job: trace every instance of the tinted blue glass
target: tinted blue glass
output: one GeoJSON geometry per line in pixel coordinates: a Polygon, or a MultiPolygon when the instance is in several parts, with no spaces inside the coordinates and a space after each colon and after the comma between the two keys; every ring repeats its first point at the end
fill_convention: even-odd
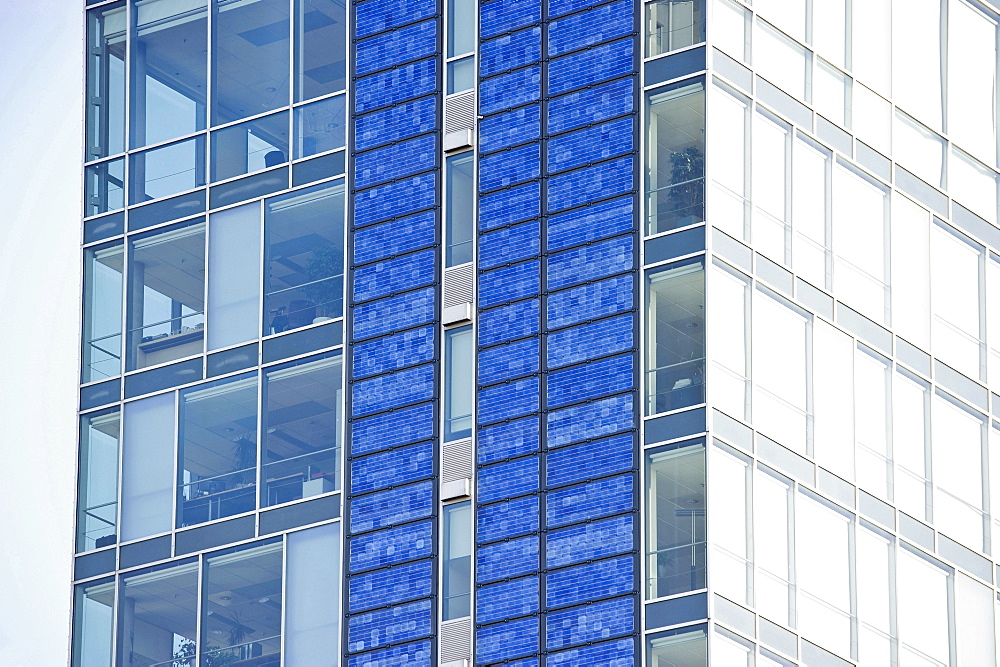
{"type": "Polygon", "coordinates": [[[296,102],[344,89],[346,85],[347,3],[330,0],[296,0],[296,34],[297,44],[295,60],[296,87],[295,96],[296,102]]]}
{"type": "Polygon", "coordinates": [[[339,180],[331,183],[312,187],[267,200],[265,207],[266,265],[264,315],[264,335],[278,333],[341,316],[343,307],[344,240],[344,184],[339,180]]]}
{"type": "Polygon", "coordinates": [[[86,167],[85,185],[86,191],[85,212],[86,216],[96,215],[124,208],[124,159],[119,158],[86,167]]]}
{"type": "Polygon", "coordinates": [[[130,156],[130,187],[129,204],[136,204],[170,195],[197,187],[205,184],[205,142],[203,135],[194,138],[160,147],[130,156]]]}
{"type": "Polygon", "coordinates": [[[289,115],[287,111],[227,127],[212,133],[212,156],[211,175],[213,181],[226,179],[285,163],[289,158],[289,115]]]}
{"type": "Polygon", "coordinates": [[[345,115],[346,97],[341,95],[296,108],[295,113],[295,159],[301,158],[344,147],[346,139],[346,120],[345,115]]]}

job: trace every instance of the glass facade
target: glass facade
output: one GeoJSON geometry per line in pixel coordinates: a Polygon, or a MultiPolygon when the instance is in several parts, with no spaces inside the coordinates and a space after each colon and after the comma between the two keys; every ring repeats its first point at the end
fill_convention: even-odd
{"type": "Polygon", "coordinates": [[[996,89],[1000,9],[976,0],[460,0],[359,0],[100,0],[87,3],[81,358],[72,656],[73,665],[533,665],[997,667],[1000,657],[1000,203],[996,89]]]}

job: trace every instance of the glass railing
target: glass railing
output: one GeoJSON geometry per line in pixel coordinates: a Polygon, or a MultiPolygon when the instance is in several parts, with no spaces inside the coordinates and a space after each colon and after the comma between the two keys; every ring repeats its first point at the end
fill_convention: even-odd
{"type": "Polygon", "coordinates": [[[652,235],[705,221],[705,177],[700,177],[649,191],[647,197],[647,235],[652,235]]]}
{"type": "Polygon", "coordinates": [[[696,541],[688,544],[679,545],[653,551],[647,553],[648,600],[704,588],[706,584],[706,541],[696,541]]]}
{"type": "Polygon", "coordinates": [[[647,414],[653,415],[699,404],[705,402],[704,375],[704,357],[694,359],[660,367],[647,371],[647,395],[648,399],[647,414]]]}

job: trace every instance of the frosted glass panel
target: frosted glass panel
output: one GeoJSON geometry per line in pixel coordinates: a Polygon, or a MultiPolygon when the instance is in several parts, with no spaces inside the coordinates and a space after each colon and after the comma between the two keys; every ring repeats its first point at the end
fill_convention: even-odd
{"type": "Polygon", "coordinates": [[[288,534],[288,539],[285,612],[286,616],[284,662],[287,667],[334,667],[339,664],[339,623],[340,579],[336,574],[340,560],[340,525],[336,523],[288,534]]]}
{"type": "Polygon", "coordinates": [[[958,665],[974,665],[982,667],[995,667],[996,661],[994,630],[994,601],[993,591],[960,571],[955,577],[955,618],[957,659],[958,665]]]}
{"type": "Polygon", "coordinates": [[[169,393],[125,404],[123,450],[121,540],[126,541],[168,531],[173,527],[174,449],[174,394],[169,393]]]}
{"type": "Polygon", "coordinates": [[[208,332],[208,344],[210,350],[240,343],[257,337],[259,316],[260,270],[260,204],[254,203],[216,213],[211,216],[209,233],[208,332]]]}

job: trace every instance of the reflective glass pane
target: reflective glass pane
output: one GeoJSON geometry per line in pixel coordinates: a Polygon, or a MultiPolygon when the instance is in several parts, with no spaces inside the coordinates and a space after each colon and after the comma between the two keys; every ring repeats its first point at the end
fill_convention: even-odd
{"type": "MultiPolygon", "coordinates": [[[[892,0],[866,0],[862,11],[852,10],[852,70],[856,77],[875,90],[886,96],[890,96],[891,80],[892,17],[892,0]]],[[[854,118],[859,118],[860,114],[856,113],[854,118]]]]}
{"type": "Polygon", "coordinates": [[[446,57],[452,57],[469,53],[475,50],[476,20],[476,0],[448,0],[447,12],[448,32],[448,42],[446,50],[446,57]]]}
{"type": "Polygon", "coordinates": [[[749,152],[748,131],[748,102],[713,86],[711,90],[712,101],[708,106],[708,129],[707,133],[708,169],[712,179],[712,193],[707,202],[709,219],[714,226],[741,240],[746,238],[745,217],[747,186],[747,169],[746,160],[749,152]]]}
{"type": "Polygon", "coordinates": [[[703,626],[698,626],[694,628],[687,627],[671,631],[648,635],[646,641],[647,667],[707,667],[708,661],[707,633],[703,626]]]}
{"type": "Polygon", "coordinates": [[[857,604],[859,627],[858,657],[861,664],[873,666],[891,664],[891,609],[893,594],[890,566],[892,544],[888,538],[859,526],[856,533],[857,604]]]}
{"type": "Polygon", "coordinates": [[[752,197],[753,203],[752,238],[755,248],[778,263],[785,263],[789,237],[789,227],[786,221],[786,187],[789,177],[788,167],[790,127],[778,123],[761,113],[755,113],[753,118],[752,137],[752,197]]]}
{"type": "Polygon", "coordinates": [[[996,164],[997,152],[996,102],[997,52],[997,22],[967,2],[950,0],[948,7],[949,42],[948,53],[948,132],[952,140],[964,149],[990,165],[996,164]]]}
{"type": "Polygon", "coordinates": [[[885,250],[888,207],[888,195],[882,186],[839,164],[834,167],[833,182],[833,246],[835,253],[834,292],[848,305],[877,322],[886,322],[888,297],[885,250]]]}
{"type": "Polygon", "coordinates": [[[851,78],[823,60],[818,59],[814,74],[812,97],[814,106],[817,111],[828,119],[844,127],[851,127],[850,118],[848,112],[849,91],[851,86],[851,78]]]}
{"type": "Polygon", "coordinates": [[[122,341],[121,330],[124,260],[123,246],[120,242],[116,244],[85,250],[84,267],[84,300],[82,381],[87,382],[100,380],[119,375],[122,369],[122,341]]]}
{"type": "Polygon", "coordinates": [[[953,146],[950,154],[949,167],[949,189],[954,199],[967,208],[993,224],[997,223],[997,173],[953,146]]]}
{"type": "Polygon", "coordinates": [[[938,529],[969,547],[980,551],[984,549],[983,493],[984,481],[983,441],[985,426],[981,418],[939,394],[934,396],[932,415],[933,477],[935,487],[934,502],[934,521],[938,529]]]}
{"type": "Polygon", "coordinates": [[[85,169],[85,187],[86,191],[85,216],[92,216],[123,208],[125,204],[124,197],[125,188],[124,159],[120,158],[89,166],[85,169]]]}
{"type": "Polygon", "coordinates": [[[334,491],[339,488],[339,466],[343,413],[341,360],[339,356],[301,360],[269,369],[266,374],[264,423],[262,429],[264,436],[262,506],[268,506],[334,491]]]}
{"type": "Polygon", "coordinates": [[[238,377],[196,386],[181,393],[179,447],[178,526],[188,526],[253,510],[256,506],[257,452],[257,382],[255,374],[246,374],[238,377]]]}
{"type": "Polygon", "coordinates": [[[117,540],[118,480],[120,413],[117,409],[81,417],[80,456],[78,477],[77,524],[77,551],[85,551],[115,544],[117,540]]]}
{"type": "Polygon", "coordinates": [[[87,44],[88,48],[86,86],[87,101],[86,112],[86,159],[91,160],[125,151],[125,68],[127,19],[124,1],[89,11],[87,17],[87,44]]]}
{"type": "Polygon", "coordinates": [[[455,440],[471,436],[474,393],[474,341],[471,327],[457,328],[445,331],[445,354],[444,419],[445,423],[444,434],[444,441],[455,440]]]}
{"type": "Polygon", "coordinates": [[[929,463],[930,459],[929,416],[929,391],[927,385],[898,370],[893,377],[892,395],[893,403],[893,454],[897,468],[894,480],[894,500],[900,509],[921,520],[930,520],[930,500],[929,463]]]}
{"type": "Polygon", "coordinates": [[[302,158],[343,147],[346,143],[346,121],[345,116],[346,96],[338,96],[295,108],[295,159],[302,158]]]}
{"type": "Polygon", "coordinates": [[[698,404],[704,401],[705,319],[705,287],[704,266],[701,260],[691,262],[667,265],[647,275],[647,324],[648,328],[646,381],[647,389],[647,414],[651,415],[698,404]]]}
{"type": "Polygon", "coordinates": [[[851,101],[852,111],[851,126],[857,136],[870,146],[886,155],[891,155],[892,117],[892,107],[889,102],[867,88],[855,82],[851,90],[851,101]]]}
{"type": "Polygon", "coordinates": [[[895,117],[893,132],[895,138],[894,157],[899,164],[935,187],[944,188],[944,172],[945,144],[944,139],[928,128],[897,110],[895,117]]]}
{"type": "Polygon", "coordinates": [[[713,528],[712,576],[714,590],[730,599],[743,604],[749,603],[750,586],[752,574],[749,546],[750,532],[750,499],[748,487],[749,463],[715,445],[710,451],[709,473],[712,481],[708,486],[713,528]]]}
{"type": "Polygon", "coordinates": [[[446,178],[445,222],[447,243],[446,252],[446,268],[473,261],[474,178],[474,153],[468,152],[447,157],[445,162],[446,178]]]}
{"type": "Polygon", "coordinates": [[[753,46],[753,63],[755,68],[764,77],[782,89],[800,100],[808,102],[806,95],[806,79],[807,65],[810,55],[808,51],[763,21],[758,20],[754,25],[753,46]]]}
{"type": "Polygon", "coordinates": [[[279,664],[281,647],[281,625],[283,598],[282,575],[282,546],[280,542],[270,542],[259,546],[239,547],[206,557],[201,622],[201,657],[203,667],[232,664],[271,666],[279,664]]]}
{"type": "Polygon", "coordinates": [[[746,18],[745,9],[730,0],[715,0],[712,28],[714,45],[738,60],[745,61],[747,56],[746,18]]]}
{"type": "Polygon", "coordinates": [[[852,617],[851,610],[851,548],[850,543],[851,519],[800,492],[796,499],[795,525],[796,579],[799,594],[797,602],[797,627],[803,636],[837,654],[844,656],[851,656],[852,617]]]}
{"type": "Polygon", "coordinates": [[[647,198],[647,234],[654,234],[704,221],[705,127],[705,102],[704,85],[700,82],[683,82],[676,85],[650,92],[647,98],[647,167],[646,172],[647,198]]]}
{"type": "Polygon", "coordinates": [[[318,656],[325,656],[330,665],[336,665],[339,651],[339,627],[341,619],[339,612],[342,580],[338,576],[340,557],[340,524],[334,523],[288,534],[287,571],[286,588],[287,592],[285,632],[284,666],[289,667],[316,667],[318,656]]]}
{"type": "Polygon", "coordinates": [[[205,174],[205,141],[202,135],[194,138],[132,155],[130,157],[130,189],[129,204],[136,204],[170,195],[204,185],[206,181],[205,174]]]}
{"type": "Polygon", "coordinates": [[[706,587],[705,487],[706,483],[704,442],[688,441],[646,452],[647,473],[646,488],[647,599],[653,599],[706,587]]]}
{"type": "Polygon", "coordinates": [[[813,369],[814,451],[817,462],[847,480],[855,481],[855,451],[851,444],[854,440],[854,415],[855,409],[854,370],[855,345],[852,338],[837,328],[817,318],[813,323],[813,369]]]}
{"type": "Polygon", "coordinates": [[[128,541],[168,531],[173,527],[174,468],[175,458],[174,449],[175,409],[173,392],[125,403],[122,455],[122,476],[121,541],[128,541]]]}
{"type": "Polygon", "coordinates": [[[806,16],[807,2],[803,0],[757,0],[753,5],[758,13],[787,34],[804,43],[806,34],[806,16]]]}
{"type": "Polygon", "coordinates": [[[207,0],[133,0],[133,19],[135,23],[135,37],[132,49],[131,78],[131,147],[136,148],[168,140],[206,128],[208,31],[207,0]]]}
{"type": "Polygon", "coordinates": [[[988,368],[989,378],[994,387],[1000,386],[1000,256],[991,255],[986,268],[987,290],[988,297],[987,302],[987,329],[990,338],[988,368]]]}
{"type": "Polygon", "coordinates": [[[855,432],[857,449],[857,483],[866,491],[887,501],[891,500],[890,493],[892,465],[888,440],[890,397],[888,381],[890,367],[884,359],[859,346],[855,356],[855,377],[854,387],[856,426],[855,432]]]}
{"type": "Polygon", "coordinates": [[[734,637],[717,628],[711,639],[711,649],[713,661],[733,667],[754,667],[753,647],[734,637]]]}
{"type": "Polygon", "coordinates": [[[264,335],[279,333],[341,316],[343,311],[344,238],[345,210],[343,181],[337,181],[297,191],[265,201],[265,242],[264,335]]]}
{"type": "Polygon", "coordinates": [[[957,663],[987,667],[996,667],[996,656],[994,630],[994,591],[961,572],[955,574],[955,619],[957,663]]]}
{"type": "Polygon", "coordinates": [[[205,227],[203,222],[134,237],[130,244],[130,265],[128,309],[128,370],[147,367],[203,352],[205,287],[205,227]]]}
{"type": "Polygon", "coordinates": [[[79,585],[75,589],[72,663],[73,667],[110,667],[112,663],[115,591],[115,584],[113,578],[79,585]]]}
{"type": "Polygon", "coordinates": [[[792,249],[792,265],[795,271],[809,282],[822,288],[828,288],[830,256],[828,237],[827,205],[829,201],[828,175],[830,170],[831,154],[799,138],[793,143],[792,170],[792,216],[793,226],[792,249]]]}
{"type": "Polygon", "coordinates": [[[846,26],[847,9],[845,0],[812,0],[812,44],[818,53],[838,67],[845,67],[847,39],[846,26]]]}
{"type": "MultiPolygon", "coordinates": [[[[935,131],[942,130],[943,82],[942,3],[938,0],[893,0],[892,23],[892,94],[896,104],[935,131]]],[[[885,40],[884,33],[878,39],[885,40]]]]}
{"type": "Polygon", "coordinates": [[[935,226],[932,231],[931,257],[933,318],[932,327],[933,351],[939,358],[971,378],[980,379],[980,292],[979,278],[981,250],[973,246],[958,235],[940,226],[935,226]]]}
{"type": "Polygon", "coordinates": [[[286,111],[225,128],[211,133],[212,149],[212,180],[222,180],[286,163],[289,159],[289,115],[286,111]]]}
{"type": "Polygon", "coordinates": [[[807,338],[809,322],[808,317],[758,290],[753,295],[752,337],[753,342],[752,361],[754,386],[753,405],[753,421],[755,426],[769,437],[801,453],[805,453],[807,432],[807,338]]]}
{"type": "Polygon", "coordinates": [[[789,527],[791,518],[790,485],[758,469],[753,476],[753,501],[754,559],[757,570],[754,582],[755,604],[758,611],[766,617],[783,624],[790,624],[791,597],[794,593],[790,583],[790,562],[789,527]]]}
{"type": "Polygon", "coordinates": [[[646,58],[652,57],[687,47],[705,41],[705,9],[703,0],[656,0],[646,4],[646,58]]]}
{"type": "Polygon", "coordinates": [[[259,202],[245,205],[211,214],[210,223],[208,306],[208,346],[210,350],[237,344],[257,337],[260,300],[260,255],[261,211],[259,202]]]}
{"type": "Polygon", "coordinates": [[[444,537],[442,571],[442,608],[443,620],[447,620],[470,616],[471,612],[472,558],[472,511],[469,501],[455,504],[445,505],[443,509],[444,537]]]}
{"type": "Polygon", "coordinates": [[[471,90],[475,85],[475,56],[471,56],[457,60],[447,62],[447,94],[458,93],[467,90],[471,90]]]}
{"type": "Polygon", "coordinates": [[[709,382],[710,402],[719,409],[740,419],[746,419],[748,392],[748,378],[749,370],[747,364],[749,347],[748,328],[748,282],[715,263],[709,273],[708,289],[712,296],[713,307],[709,315],[711,321],[707,327],[708,347],[716,352],[713,359],[713,374],[709,382]]]}
{"type": "Polygon", "coordinates": [[[930,347],[930,213],[905,197],[895,193],[892,200],[891,244],[892,325],[895,330],[909,341],[925,349],[930,347]]]}
{"type": "Polygon", "coordinates": [[[901,653],[900,664],[931,665],[950,665],[949,653],[950,649],[949,632],[948,589],[950,572],[904,549],[899,549],[896,565],[897,569],[897,620],[901,653]]]}
{"type": "Polygon", "coordinates": [[[258,114],[288,105],[290,96],[289,85],[289,2],[285,0],[214,0],[215,11],[213,27],[213,124],[219,124],[258,114]]]}
{"type": "Polygon", "coordinates": [[[198,593],[198,562],[194,561],[170,568],[148,568],[123,578],[118,618],[119,631],[118,652],[120,665],[133,665],[194,667],[197,647],[198,593]]]}
{"type": "Polygon", "coordinates": [[[330,93],[346,88],[347,16],[347,4],[336,0],[296,0],[296,42],[295,63],[296,83],[295,100],[300,101],[330,93]]]}

